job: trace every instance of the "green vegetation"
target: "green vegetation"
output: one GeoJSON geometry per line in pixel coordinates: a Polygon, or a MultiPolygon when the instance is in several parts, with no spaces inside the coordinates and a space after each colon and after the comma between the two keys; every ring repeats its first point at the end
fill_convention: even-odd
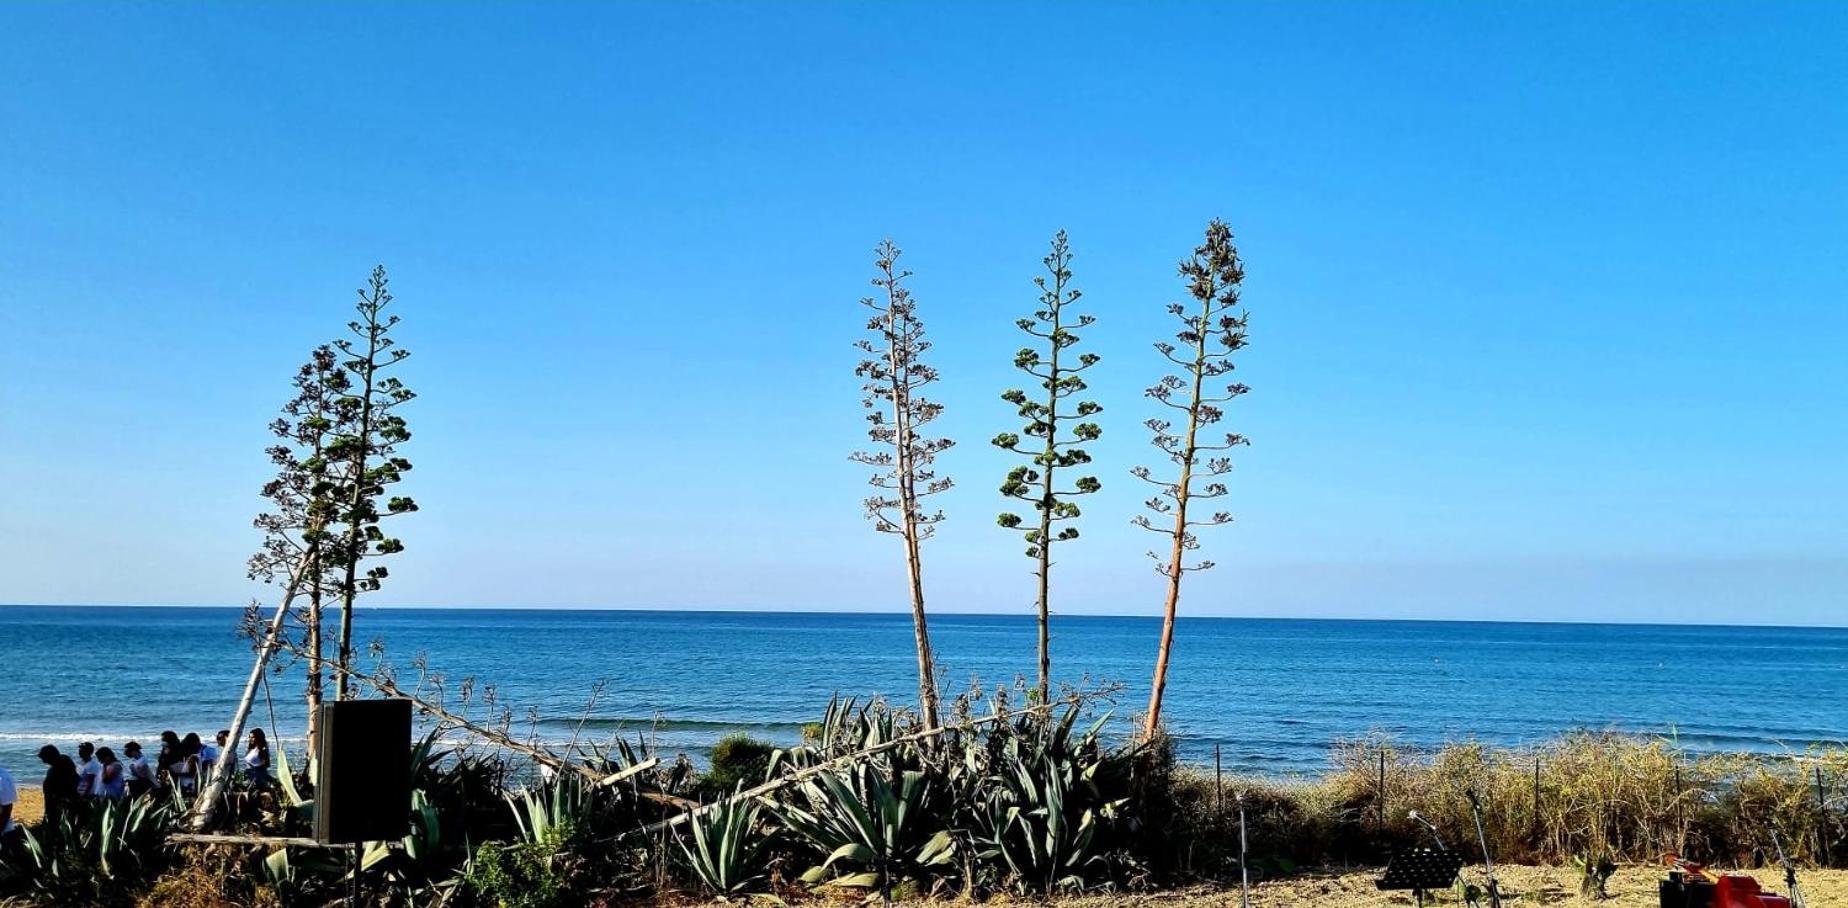
{"type": "MultiPolygon", "coordinates": [[[[384,267],[376,267],[356,303],[357,318],[347,326],[353,337],[336,340],[334,346],[344,358],[340,365],[347,372],[347,392],[335,400],[335,419],[322,453],[340,467],[330,473],[334,484],[327,494],[337,505],[332,518],[334,537],[319,549],[319,556],[337,571],[341,618],[336,661],[341,668],[352,667],[353,607],[359,592],[378,590],[389,570],[378,563],[361,571],[362,562],[403,551],[403,543],[381,531],[381,517],[414,512],[418,505],[408,496],[391,496],[381,512],[378,499],[413,467],[396,449],[411,437],[405,419],[394,410],[416,396],[390,370],[410,355],[390,334],[400,317],[384,313],[393,301],[384,267]]],[[[341,672],[336,679],[337,698],[349,698],[348,675],[341,672]]]]}
{"type": "Polygon", "coordinates": [[[476,850],[467,868],[465,881],[468,892],[478,904],[495,908],[559,908],[576,903],[564,865],[568,859],[571,835],[568,827],[551,827],[536,840],[508,843],[488,842],[476,850]]]}
{"type": "MultiPolygon", "coordinates": [[[[1328,775],[1290,780],[1224,778],[1176,762],[1166,741],[1114,744],[1104,736],[1105,718],[1071,705],[1050,718],[1044,708],[1011,713],[1006,696],[968,696],[934,735],[911,710],[838,700],[805,743],[773,754],[766,776],[789,784],[735,788],[708,809],[674,825],[704,785],[678,761],[647,764],[645,750],[625,742],[587,750],[551,781],[518,784],[521,768],[502,754],[423,743],[416,751],[412,835],[365,848],[361,882],[384,903],[537,907],[685,894],[736,897],[762,892],[790,899],[843,891],[869,897],[1029,895],[1149,889],[1238,878],[1235,795],[1244,796],[1254,877],[1286,875],[1301,866],[1376,863],[1425,836],[1405,815],[1413,808],[1445,830],[1451,846],[1475,856],[1466,791],[1482,795],[1489,846],[1505,862],[1579,865],[1588,889],[1616,863],[1652,863],[1666,850],[1726,866],[1764,863],[1773,827],[1782,830],[1795,859],[1808,865],[1840,864],[1848,855],[1842,812],[1818,799],[1815,770],[1831,786],[1848,771],[1848,749],[1819,750],[1808,759],[1686,754],[1669,741],[1580,734],[1533,748],[1503,749],[1465,743],[1423,753],[1380,739],[1337,745],[1328,775]],[[628,769],[641,770],[608,787],[587,780],[628,769]]],[[[350,880],[346,859],[313,848],[261,851],[162,846],[182,805],[143,799],[39,823],[25,846],[0,859],[0,900],[35,905],[106,904],[326,904],[340,900],[350,880]]],[[[312,802],[284,802],[241,814],[245,831],[300,836],[312,818],[312,802]]]]}
{"type": "Polygon", "coordinates": [[[692,836],[677,839],[689,873],[710,894],[722,897],[738,895],[761,884],[765,871],[762,855],[768,840],[760,821],[763,805],[750,798],[734,797],[688,823],[692,836]]]}
{"type": "Polygon", "coordinates": [[[702,778],[702,790],[715,796],[723,795],[743,786],[755,785],[764,781],[776,749],[773,745],[741,733],[726,736],[714,744],[709,755],[709,768],[702,778]]]}
{"type": "Polygon", "coordinates": [[[1043,262],[1048,274],[1034,279],[1042,294],[1032,318],[1018,319],[1017,326],[1044,348],[1024,347],[1015,355],[1014,366],[1035,379],[1042,392],[1034,396],[1021,389],[1009,389],[1001,395],[1027,421],[1022,430],[1032,441],[1023,446],[1021,435],[1010,432],[997,435],[992,444],[1027,457],[1030,463],[1011,469],[999,491],[1006,497],[1030,503],[1036,515],[1030,520],[1008,511],[998,515],[999,526],[1024,532],[1027,556],[1035,560],[1036,606],[1038,621],[1038,695],[1041,702],[1050,701],[1050,584],[1053,544],[1078,538],[1080,531],[1068,524],[1082,514],[1073,497],[1097,492],[1102,486],[1095,476],[1080,476],[1068,490],[1055,486],[1056,471],[1088,464],[1092,459],[1079,444],[1101,438],[1101,427],[1089,420],[1069,427],[1069,437],[1060,434],[1061,424],[1087,419],[1103,409],[1094,401],[1080,400],[1062,414],[1061,401],[1088,389],[1081,373],[1098,363],[1100,356],[1089,352],[1073,358],[1065,351],[1080,342],[1075,330],[1093,324],[1094,316],[1067,312],[1067,307],[1081,299],[1081,291],[1069,288],[1071,255],[1065,231],[1058,231],[1043,262]]]}
{"type": "Polygon", "coordinates": [[[128,801],[83,801],[59,816],[47,818],[24,832],[21,843],[0,852],[0,896],[18,892],[30,903],[52,905],[111,905],[132,903],[135,892],[168,865],[168,853],[161,846],[184,810],[184,804],[176,799],[150,796],[128,801]]]}
{"type": "Polygon", "coordinates": [[[335,414],[352,385],[348,373],[340,366],[333,346],[324,344],[314,350],[293,379],[294,394],[270,428],[277,441],[267,452],[278,473],[262,490],[274,509],[258,516],[253,523],[265,535],[260,549],[249,561],[249,577],[267,582],[293,582],[310,600],[300,617],[303,631],[302,647],[307,654],[305,697],[308,710],[308,750],[313,753],[324,686],[323,613],[328,592],[338,589],[343,576],[323,556],[323,547],[330,541],[329,527],[339,508],[325,448],[335,427],[335,414]]]}

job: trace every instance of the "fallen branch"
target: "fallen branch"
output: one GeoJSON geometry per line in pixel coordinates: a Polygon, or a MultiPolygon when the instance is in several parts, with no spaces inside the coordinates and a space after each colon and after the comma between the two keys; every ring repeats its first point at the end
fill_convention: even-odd
{"type": "Polygon", "coordinates": [[[339,849],[351,849],[351,844],[336,844],[324,843],[311,838],[274,836],[177,833],[167,836],[168,842],[184,844],[293,847],[339,849]]]}
{"type": "MultiPolygon", "coordinates": [[[[414,693],[406,691],[389,678],[378,678],[329,661],[325,667],[387,696],[408,700],[417,711],[436,718],[442,722],[465,729],[495,745],[523,754],[538,763],[558,771],[571,771],[597,785],[605,785],[642,771],[659,762],[652,758],[608,777],[582,762],[562,758],[542,748],[520,742],[500,730],[484,726],[414,693]]],[[[285,641],[281,645],[297,655],[301,654],[298,648],[285,641]]]]}
{"type": "Polygon", "coordinates": [[[1037,706],[966,721],[955,725],[943,725],[900,736],[862,750],[823,761],[776,778],[669,818],[618,834],[614,838],[619,840],[634,835],[648,835],[675,827],[732,802],[749,798],[759,798],[789,785],[815,776],[840,766],[908,744],[937,737],[953,731],[965,731],[1027,715],[1046,712],[1061,706],[1076,705],[1102,694],[1094,691],[1075,694],[1037,706]]]}
{"type": "Polygon", "coordinates": [[[658,757],[650,757],[625,769],[604,777],[597,781],[597,786],[609,786],[655,767],[660,763],[658,757]]]}

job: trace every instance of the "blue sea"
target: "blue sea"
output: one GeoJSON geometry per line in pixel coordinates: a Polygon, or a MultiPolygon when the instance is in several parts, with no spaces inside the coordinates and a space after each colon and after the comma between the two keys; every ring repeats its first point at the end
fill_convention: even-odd
{"type": "MultiPolygon", "coordinates": [[[[1814,743],[1848,741],[1848,629],[1183,618],[1178,627],[1166,712],[1187,758],[1210,762],[1216,745],[1231,770],[1277,775],[1320,771],[1328,765],[1331,742],[1379,732],[1419,746],[1469,739],[1518,745],[1582,728],[1666,737],[1693,751],[1799,752],[1814,743]]],[[[447,677],[451,694],[465,675],[494,686],[516,716],[516,731],[550,742],[648,737],[664,750],[699,758],[718,737],[736,730],[785,743],[821,714],[831,696],[884,694],[907,704],[916,694],[909,615],[868,614],[432,609],[362,609],[355,620],[360,641],[378,640],[407,685],[417,677],[417,656],[447,677]]],[[[28,780],[38,777],[33,753],[42,743],[153,741],[163,729],[206,733],[226,725],[250,665],[250,645],[237,634],[237,609],[0,606],[0,763],[28,780]]],[[[1122,684],[1115,709],[1119,729],[1144,706],[1159,624],[1152,617],[1054,617],[1055,675],[1073,685],[1122,684]]],[[[1035,625],[1029,616],[939,614],[930,623],[946,691],[1010,683],[1033,670],[1035,625]]],[[[252,720],[286,742],[301,739],[300,666],[276,677],[252,720]]]]}

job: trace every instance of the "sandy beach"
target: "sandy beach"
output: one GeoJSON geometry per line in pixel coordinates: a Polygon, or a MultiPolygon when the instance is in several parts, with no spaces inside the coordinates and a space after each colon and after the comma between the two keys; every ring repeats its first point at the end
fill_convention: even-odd
{"type": "Polygon", "coordinates": [[[36,822],[43,816],[43,800],[41,791],[37,788],[31,788],[20,786],[18,790],[18,800],[14,806],[14,819],[23,824],[28,824],[36,822]]]}

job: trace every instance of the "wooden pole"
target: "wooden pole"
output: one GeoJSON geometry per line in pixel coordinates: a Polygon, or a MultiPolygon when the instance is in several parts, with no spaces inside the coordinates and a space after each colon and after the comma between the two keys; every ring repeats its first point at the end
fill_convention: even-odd
{"type": "Polygon", "coordinates": [[[1223,793],[1221,747],[1220,743],[1215,743],[1215,816],[1223,816],[1223,793]]]}
{"type": "Polygon", "coordinates": [[[1386,751],[1383,745],[1378,752],[1378,794],[1380,826],[1383,830],[1388,825],[1387,816],[1386,760],[1386,751]]]}

